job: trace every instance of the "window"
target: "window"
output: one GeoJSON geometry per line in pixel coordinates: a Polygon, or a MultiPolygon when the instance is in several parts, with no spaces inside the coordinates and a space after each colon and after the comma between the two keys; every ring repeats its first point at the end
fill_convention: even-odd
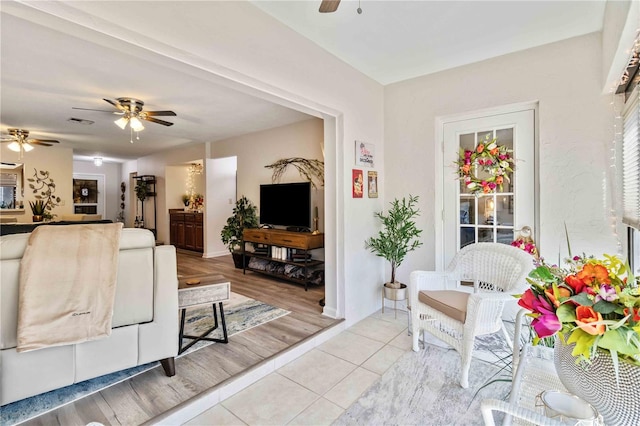
{"type": "Polygon", "coordinates": [[[622,144],[622,184],[623,214],[622,221],[628,228],[627,255],[630,264],[636,274],[640,266],[640,104],[639,99],[640,95],[639,86],[636,86],[625,107],[623,139],[622,144]]]}
{"type": "Polygon", "coordinates": [[[15,209],[19,207],[19,205],[22,193],[22,187],[21,183],[22,179],[22,164],[6,163],[2,162],[1,166],[2,172],[0,172],[0,209],[15,209]]]}

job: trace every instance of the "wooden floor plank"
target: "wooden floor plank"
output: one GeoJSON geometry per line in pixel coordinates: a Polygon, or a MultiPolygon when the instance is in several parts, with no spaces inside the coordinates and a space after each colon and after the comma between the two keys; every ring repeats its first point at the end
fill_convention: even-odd
{"type": "Polygon", "coordinates": [[[160,366],[97,393],[38,417],[25,424],[32,425],[85,425],[93,420],[106,425],[130,425],[142,423],[234,376],[323,329],[335,324],[336,320],[322,316],[322,309],[317,302],[324,297],[324,286],[310,286],[307,292],[303,286],[286,282],[249,271],[244,274],[241,269],[235,269],[230,255],[211,259],[202,259],[201,254],[178,249],[178,275],[183,276],[202,274],[222,274],[231,281],[231,291],[292,312],[288,315],[230,337],[229,344],[215,343],[192,353],[187,354],[176,360],[176,376],[168,379],[160,366]]]}

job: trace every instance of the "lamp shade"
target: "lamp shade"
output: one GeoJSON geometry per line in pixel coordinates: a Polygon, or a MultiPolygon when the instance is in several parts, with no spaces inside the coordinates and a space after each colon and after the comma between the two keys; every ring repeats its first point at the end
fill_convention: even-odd
{"type": "Polygon", "coordinates": [[[138,132],[145,129],[142,123],[136,116],[130,118],[130,125],[133,130],[137,132],[138,132]]]}
{"type": "Polygon", "coordinates": [[[119,127],[124,130],[129,120],[125,117],[122,117],[117,120],[114,121],[115,124],[119,127]]]}

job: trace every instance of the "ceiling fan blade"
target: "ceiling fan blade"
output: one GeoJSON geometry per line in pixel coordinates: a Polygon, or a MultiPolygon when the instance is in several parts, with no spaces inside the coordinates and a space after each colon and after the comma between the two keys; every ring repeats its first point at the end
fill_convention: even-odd
{"type": "Polygon", "coordinates": [[[14,137],[2,137],[1,139],[0,137],[0,142],[11,142],[18,141],[18,139],[14,137]]]}
{"type": "Polygon", "coordinates": [[[336,11],[339,5],[340,1],[341,0],[323,0],[321,3],[319,10],[320,13],[331,13],[336,11]]]}
{"type": "Polygon", "coordinates": [[[116,101],[108,99],[104,98],[102,99],[107,102],[116,108],[121,111],[125,111],[126,110],[124,106],[121,105],[119,101],[115,100],[116,101]]]}
{"type": "Polygon", "coordinates": [[[50,143],[61,143],[57,140],[39,139],[30,139],[26,142],[31,143],[39,143],[43,142],[50,143]]]}
{"type": "Polygon", "coordinates": [[[113,114],[118,114],[120,115],[124,113],[120,111],[105,110],[95,109],[84,108],[76,107],[72,107],[72,109],[80,110],[91,111],[105,112],[113,114]]]}
{"type": "Polygon", "coordinates": [[[176,113],[172,111],[143,111],[142,115],[143,114],[145,114],[148,116],[176,116],[176,113]]]}
{"type": "Polygon", "coordinates": [[[144,117],[140,117],[143,119],[147,121],[148,121],[166,126],[172,126],[174,123],[169,122],[151,117],[146,116],[144,117]]]}
{"type": "Polygon", "coordinates": [[[31,140],[26,143],[33,145],[46,146],[54,146],[50,143],[46,143],[39,141],[35,140],[31,140]]]}

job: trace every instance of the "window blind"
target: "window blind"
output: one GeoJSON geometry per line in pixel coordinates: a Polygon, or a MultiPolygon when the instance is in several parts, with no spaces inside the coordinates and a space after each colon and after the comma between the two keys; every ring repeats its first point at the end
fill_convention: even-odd
{"type": "Polygon", "coordinates": [[[622,156],[622,178],[623,214],[622,221],[626,224],[640,230],[640,104],[639,100],[640,92],[636,86],[635,92],[629,100],[625,110],[623,129],[622,156]]]}
{"type": "Polygon", "coordinates": [[[4,186],[13,187],[17,186],[17,174],[4,173],[0,173],[0,186],[4,186]]]}

